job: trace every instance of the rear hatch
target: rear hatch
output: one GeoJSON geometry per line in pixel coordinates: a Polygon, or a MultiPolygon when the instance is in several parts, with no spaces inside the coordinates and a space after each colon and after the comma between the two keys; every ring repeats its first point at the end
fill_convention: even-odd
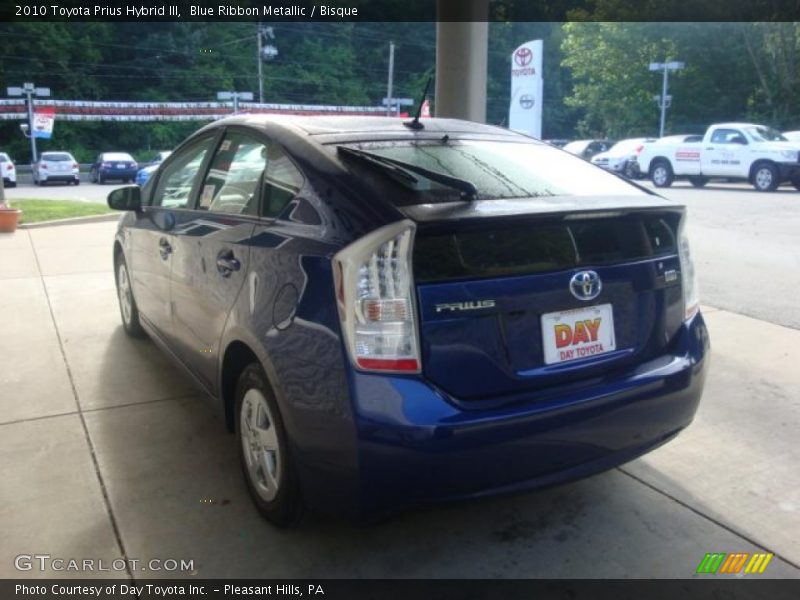
{"type": "Polygon", "coordinates": [[[420,207],[410,210],[418,224],[414,246],[413,265],[419,311],[423,376],[459,400],[493,399],[538,391],[545,400],[548,390],[585,386],[665,353],[682,322],[683,308],[677,235],[684,209],[655,202],[653,208],[634,207],[612,210],[576,210],[530,214],[513,214],[476,218],[423,218],[420,207]]]}

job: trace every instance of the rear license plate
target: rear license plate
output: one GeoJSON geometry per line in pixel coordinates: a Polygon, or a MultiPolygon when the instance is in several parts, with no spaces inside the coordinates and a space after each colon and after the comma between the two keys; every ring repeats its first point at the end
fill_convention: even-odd
{"type": "Polygon", "coordinates": [[[555,364],[603,354],[615,350],[615,339],[612,304],[604,304],[585,308],[542,314],[541,319],[545,364],[555,364]]]}
{"type": "Polygon", "coordinates": [[[125,165],[121,163],[116,164],[116,166],[117,169],[121,169],[125,168],[125,165]]]}

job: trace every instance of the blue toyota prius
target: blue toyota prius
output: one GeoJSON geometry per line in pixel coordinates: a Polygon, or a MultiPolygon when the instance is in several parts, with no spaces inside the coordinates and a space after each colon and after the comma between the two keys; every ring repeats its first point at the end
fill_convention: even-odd
{"type": "Polygon", "coordinates": [[[499,128],[455,120],[427,119],[413,123],[382,117],[276,117],[244,115],[217,121],[189,137],[158,169],[144,187],[122,187],[109,194],[109,206],[126,211],[112,249],[123,328],[132,336],[148,334],[213,399],[236,438],[246,485],[260,513],[279,526],[297,521],[303,507],[357,516],[374,515],[418,504],[520,491],[584,477],[629,461],[668,441],[692,421],[702,393],[710,343],[701,314],[682,207],[545,143],[499,128]]]}

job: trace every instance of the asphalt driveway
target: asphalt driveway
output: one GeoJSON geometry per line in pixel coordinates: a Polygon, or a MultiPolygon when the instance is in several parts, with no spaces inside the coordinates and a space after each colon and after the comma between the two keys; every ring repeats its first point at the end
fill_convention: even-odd
{"type": "Polygon", "coordinates": [[[696,422],[674,442],[633,463],[583,481],[542,492],[406,513],[379,525],[362,527],[313,516],[297,530],[279,531],[262,521],[250,504],[237,466],[234,441],[213,411],[149,340],[129,340],[121,329],[114,289],[110,246],[116,223],[105,222],[25,230],[0,237],[0,392],[0,577],[112,576],[169,577],[691,577],[706,552],[772,552],[776,555],[763,577],[800,577],[800,448],[796,442],[800,412],[800,331],[729,312],[705,308],[713,345],[712,368],[696,422]],[[127,571],[104,573],[17,571],[15,556],[36,553],[69,559],[191,559],[194,567],[186,572],[127,571]]]}

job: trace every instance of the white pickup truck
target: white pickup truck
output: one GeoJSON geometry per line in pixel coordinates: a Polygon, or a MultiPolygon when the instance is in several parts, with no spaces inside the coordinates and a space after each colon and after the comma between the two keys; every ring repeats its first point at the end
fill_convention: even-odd
{"type": "Polygon", "coordinates": [[[766,126],[747,123],[722,123],[710,126],[701,141],[682,141],[680,136],[672,136],[644,146],[637,159],[640,171],[648,175],[656,187],[669,187],[676,178],[687,178],[694,187],[703,187],[711,177],[749,181],[758,191],[773,191],[782,183],[789,181],[800,191],[800,142],[787,141],[779,132],[766,126]]]}

